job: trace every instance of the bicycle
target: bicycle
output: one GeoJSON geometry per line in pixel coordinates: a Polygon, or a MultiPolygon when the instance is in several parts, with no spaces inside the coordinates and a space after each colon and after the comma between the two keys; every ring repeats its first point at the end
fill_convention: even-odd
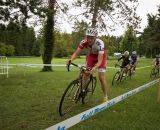
{"type": "Polygon", "coordinates": [[[135,74],[136,66],[137,65],[131,65],[130,72],[131,76],[135,74]]]}
{"type": "MultiPolygon", "coordinates": [[[[59,108],[59,112],[60,116],[62,116],[69,112],[74,106],[81,98],[82,104],[83,104],[89,101],[90,96],[92,96],[94,92],[96,85],[97,79],[90,73],[90,69],[86,68],[88,67],[78,65],[73,63],[71,63],[72,65],[80,68],[80,72],[79,76],[75,80],[71,81],[69,85],[68,85],[61,98],[59,108]],[[87,79],[86,77],[87,74],[87,79]]],[[[68,65],[68,71],[70,71],[69,69],[70,65],[68,65]]]]}
{"type": "Polygon", "coordinates": [[[158,76],[159,74],[159,66],[154,66],[151,71],[150,76],[152,78],[154,78],[158,76]]]}
{"type": "Polygon", "coordinates": [[[132,76],[131,70],[132,66],[128,71],[127,74],[125,73],[127,68],[125,67],[123,67],[117,64],[115,64],[115,69],[118,65],[120,68],[121,69],[117,71],[112,80],[112,87],[115,83],[116,82],[123,82],[126,78],[127,80],[128,76],[129,76],[131,80],[131,74],[132,76]]]}

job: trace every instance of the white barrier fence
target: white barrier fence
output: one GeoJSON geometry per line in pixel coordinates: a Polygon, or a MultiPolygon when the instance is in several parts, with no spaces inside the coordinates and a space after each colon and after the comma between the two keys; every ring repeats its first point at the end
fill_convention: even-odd
{"type": "Polygon", "coordinates": [[[160,79],[158,79],[153,81],[152,81],[135,89],[132,90],[117,97],[105,103],[99,105],[83,112],[70,118],[63,121],[44,130],[65,130],[85,120],[102,111],[123,100],[143,90],[147,88],[152,85],[157,84],[155,83],[160,82],[160,79]]]}
{"type": "MultiPolygon", "coordinates": [[[[8,66],[16,66],[29,67],[41,67],[46,66],[59,67],[64,67],[67,65],[65,64],[32,64],[24,63],[20,63],[18,64],[8,64],[8,66]]],[[[144,66],[142,67],[137,68],[135,69],[139,69],[151,67],[152,66],[144,66]]],[[[106,68],[113,69],[118,69],[120,68],[110,67],[109,66],[106,68]]],[[[81,65],[85,65],[83,64],[78,64],[81,65]]],[[[73,66],[72,64],[71,66],[73,66]]],[[[4,65],[5,65],[5,64],[4,63],[4,65]]]]}
{"type": "Polygon", "coordinates": [[[0,56],[0,74],[3,75],[7,75],[7,79],[8,77],[8,60],[6,56],[0,56]]]}

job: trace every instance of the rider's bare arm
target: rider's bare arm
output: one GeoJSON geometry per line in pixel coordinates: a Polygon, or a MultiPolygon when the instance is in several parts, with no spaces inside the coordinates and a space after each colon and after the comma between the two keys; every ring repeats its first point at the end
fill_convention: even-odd
{"type": "Polygon", "coordinates": [[[72,55],[70,59],[66,61],[67,66],[69,64],[71,64],[69,63],[76,59],[77,56],[81,53],[82,49],[78,47],[77,49],[72,55]]]}
{"type": "Polygon", "coordinates": [[[71,57],[70,61],[71,59],[71,61],[75,60],[80,53],[81,53],[82,49],[78,47],[76,51],[75,51],[71,57]]]}

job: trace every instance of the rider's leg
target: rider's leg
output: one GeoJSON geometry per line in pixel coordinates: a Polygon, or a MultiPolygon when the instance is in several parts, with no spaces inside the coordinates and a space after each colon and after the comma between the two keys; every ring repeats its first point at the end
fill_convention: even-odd
{"type": "Polygon", "coordinates": [[[132,67],[128,64],[126,67],[126,75],[127,75],[129,71],[131,68],[132,67]]]}
{"type": "Polygon", "coordinates": [[[104,97],[104,101],[107,101],[108,100],[107,89],[107,83],[105,79],[105,72],[99,71],[98,74],[101,85],[102,90],[104,97]]]}
{"type": "MultiPolygon", "coordinates": [[[[89,53],[86,57],[86,67],[90,69],[94,67],[95,63],[94,64],[95,60],[94,62],[95,58],[90,54],[89,53]]],[[[85,81],[89,79],[89,77],[90,79],[89,74],[85,73],[83,77],[84,82],[85,81]]]]}
{"type": "Polygon", "coordinates": [[[121,74],[124,78],[127,74],[127,67],[126,66],[122,68],[121,74]]]}

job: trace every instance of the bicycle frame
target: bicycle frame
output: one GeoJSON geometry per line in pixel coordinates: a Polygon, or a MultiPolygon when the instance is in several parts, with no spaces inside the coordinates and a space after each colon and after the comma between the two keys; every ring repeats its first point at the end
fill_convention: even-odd
{"type": "Polygon", "coordinates": [[[70,63],[67,67],[69,72],[69,70],[70,64],[80,68],[80,73],[78,78],[70,82],[70,83],[65,90],[61,98],[59,106],[59,112],[60,116],[62,116],[69,112],[74,106],[73,104],[77,103],[80,100],[78,99],[82,99],[82,104],[86,103],[89,99],[90,95],[93,95],[96,85],[97,79],[96,81],[96,77],[92,77],[94,76],[91,74],[89,69],[84,66],[77,65],[73,63],[70,63]],[[86,82],[84,82],[85,80],[83,79],[87,79],[86,82]],[[87,78],[85,77],[87,74],[87,78]]]}
{"type": "Polygon", "coordinates": [[[121,65],[117,64],[116,63],[115,67],[118,66],[120,67],[120,70],[119,70],[122,74],[123,70],[125,72],[127,69],[128,71],[131,70],[126,67],[122,67],[121,65]]]}
{"type": "Polygon", "coordinates": [[[90,70],[84,66],[79,65],[72,63],[70,63],[67,67],[68,71],[70,71],[70,64],[79,68],[80,68],[80,73],[78,78],[80,81],[80,86],[77,90],[74,95],[74,96],[78,98],[74,100],[76,100],[76,103],[81,97],[83,101],[83,97],[84,98],[86,93],[85,88],[86,90],[85,85],[87,86],[87,84],[84,85],[83,82],[86,80],[83,79],[86,74],[87,76],[87,80],[85,81],[90,80],[87,82],[91,82],[89,81],[93,78],[91,72],[90,74],[90,70]],[[80,88],[80,93],[77,92],[79,92],[79,88],[80,88]]]}
{"type": "Polygon", "coordinates": [[[131,79],[131,68],[129,69],[125,67],[120,66],[119,64],[115,64],[115,68],[117,66],[121,67],[119,68],[121,69],[117,71],[112,80],[112,84],[113,86],[115,81],[121,82],[127,78],[129,75],[130,77],[131,79]],[[123,73],[128,69],[127,73],[130,73],[129,74],[128,76],[126,73],[126,76],[123,76],[123,73]],[[130,72],[128,72],[128,71],[129,71],[130,72]]]}

